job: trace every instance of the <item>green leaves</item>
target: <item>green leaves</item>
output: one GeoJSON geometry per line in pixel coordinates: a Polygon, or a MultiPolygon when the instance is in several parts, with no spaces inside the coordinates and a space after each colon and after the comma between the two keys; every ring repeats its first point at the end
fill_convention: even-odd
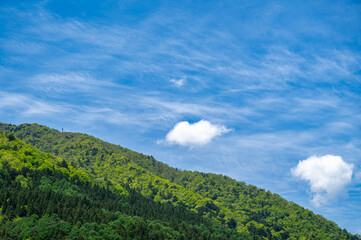
{"type": "Polygon", "coordinates": [[[6,137],[7,137],[9,141],[14,141],[16,139],[14,135],[12,134],[7,134],[6,137]]]}
{"type": "MultiPolygon", "coordinates": [[[[77,224],[72,232],[79,237],[90,238],[90,232],[97,236],[100,230],[101,219],[107,219],[104,228],[116,240],[116,234],[123,238],[143,236],[147,238],[198,239],[241,239],[278,239],[359,239],[358,237],[341,230],[337,225],[277,195],[251,185],[236,181],[226,176],[179,170],[157,161],[151,156],[147,156],[113,144],[107,143],[88,135],[75,133],[63,133],[35,124],[14,125],[0,124],[0,130],[6,131],[8,135],[0,134],[0,168],[11,168],[21,171],[25,168],[45,173],[37,188],[44,194],[50,192],[69,199],[64,201],[70,202],[76,199],[85,199],[89,202],[82,207],[75,207],[75,211],[81,220],[82,212],[89,212],[94,214],[97,223],[92,225],[77,224]],[[23,140],[28,144],[17,139],[9,140],[9,133],[23,140]],[[105,214],[99,209],[106,206],[109,213],[105,214]],[[120,219],[116,211],[122,211],[123,215],[120,219]],[[137,219],[134,215],[142,216],[144,219],[137,219]],[[118,216],[118,220],[114,220],[114,214],[118,216]],[[107,190],[101,192],[100,188],[107,190]]],[[[19,173],[15,180],[21,188],[30,188],[35,178],[19,173]]],[[[61,219],[72,223],[76,218],[70,214],[64,214],[61,219]]],[[[13,209],[7,210],[8,214],[14,216],[18,210],[13,209]]],[[[3,203],[9,206],[9,202],[3,203]]]]}

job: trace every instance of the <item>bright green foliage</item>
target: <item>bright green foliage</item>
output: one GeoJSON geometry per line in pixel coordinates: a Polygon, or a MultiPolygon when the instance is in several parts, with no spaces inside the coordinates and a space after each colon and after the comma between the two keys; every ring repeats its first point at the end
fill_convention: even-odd
{"type": "Polygon", "coordinates": [[[71,166],[67,167],[62,166],[63,159],[54,156],[51,154],[42,152],[27,144],[17,139],[10,139],[0,132],[0,167],[4,167],[5,165],[9,165],[13,168],[19,170],[25,167],[32,169],[40,169],[38,170],[47,169],[58,170],[62,172],[71,176],[77,176],[80,181],[88,180],[89,178],[87,174],[83,170],[75,168],[71,166]]]}
{"type": "MultiPolygon", "coordinates": [[[[48,158],[56,162],[55,169],[72,176],[78,175],[94,184],[108,188],[112,191],[125,197],[133,194],[133,191],[140,193],[146,198],[159,203],[187,209],[198,216],[211,220],[212,227],[224,226],[229,229],[236,229],[239,233],[251,234],[254,239],[360,239],[356,236],[352,235],[341,229],[334,223],[301,207],[295,203],[289,202],[277,195],[251,185],[236,181],[226,176],[179,170],[157,161],[153,157],[134,152],[125,148],[107,143],[88,135],[76,133],[64,133],[35,124],[25,124],[17,126],[6,124],[0,124],[0,129],[8,134],[5,140],[8,149],[3,153],[0,149],[1,161],[7,160],[15,169],[19,169],[25,165],[30,168],[51,168],[51,164],[45,165],[37,162],[37,157],[28,160],[23,150],[13,148],[19,140],[9,137],[10,133],[45,152],[53,154],[63,159],[58,159],[49,154],[48,158]],[[12,151],[16,157],[12,159],[5,152],[12,151]],[[19,157],[21,164],[17,163],[19,157]]],[[[58,179],[51,182],[44,177],[42,184],[49,190],[66,195],[80,196],[81,192],[78,188],[67,184],[58,179]]],[[[23,175],[15,179],[22,187],[26,187],[31,179],[23,175]]],[[[203,231],[202,225],[195,225],[195,231],[203,231]]],[[[165,222],[170,221],[163,218],[165,222]]]]}
{"type": "MultiPolygon", "coordinates": [[[[231,230],[213,221],[205,219],[200,215],[190,211],[181,206],[175,206],[169,203],[161,203],[145,197],[127,185],[121,185],[128,194],[120,194],[111,187],[111,183],[106,179],[101,185],[85,181],[80,181],[78,176],[65,171],[66,166],[55,169],[43,169],[25,166],[21,168],[14,168],[11,162],[4,161],[0,171],[0,217],[0,239],[64,239],[246,239],[247,234],[241,234],[231,230]]],[[[16,159],[17,153],[9,150],[3,152],[7,159],[16,159]]],[[[41,167],[44,159],[38,158],[41,167]]],[[[18,140],[18,150],[23,143],[18,140]]],[[[1,146],[6,148],[8,142],[1,146]]],[[[39,151],[31,149],[36,152],[41,156],[39,151]]]]}

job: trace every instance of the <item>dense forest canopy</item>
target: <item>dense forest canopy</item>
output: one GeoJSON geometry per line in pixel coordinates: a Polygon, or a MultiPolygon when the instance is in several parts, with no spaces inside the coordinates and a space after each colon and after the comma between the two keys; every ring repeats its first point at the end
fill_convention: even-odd
{"type": "Polygon", "coordinates": [[[0,123],[0,185],[2,190],[0,194],[0,237],[7,239],[78,239],[361,239],[360,237],[341,229],[334,223],[292,202],[287,201],[278,195],[222,175],[178,170],[156,160],[151,156],[147,156],[116,145],[111,144],[86,134],[62,132],[35,124],[14,125],[0,123]]]}

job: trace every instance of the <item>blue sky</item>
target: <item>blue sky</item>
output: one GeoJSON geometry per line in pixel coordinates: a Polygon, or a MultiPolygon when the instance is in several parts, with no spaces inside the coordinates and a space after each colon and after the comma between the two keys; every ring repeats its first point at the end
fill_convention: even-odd
{"type": "Polygon", "coordinates": [[[359,1],[124,1],[107,0],[101,1],[69,0],[27,1],[1,0],[0,6],[0,121],[14,124],[34,122],[67,131],[88,133],[107,141],[150,155],[161,161],[178,168],[225,174],[239,180],[265,188],[320,214],[352,232],[361,234],[361,6],[359,1]]]}

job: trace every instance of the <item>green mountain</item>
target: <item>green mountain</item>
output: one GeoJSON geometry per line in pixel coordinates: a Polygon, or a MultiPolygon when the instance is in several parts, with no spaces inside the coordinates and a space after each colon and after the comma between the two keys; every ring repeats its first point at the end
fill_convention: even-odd
{"type": "Polygon", "coordinates": [[[178,170],[156,160],[151,156],[147,156],[116,145],[111,144],[86,134],[62,132],[35,124],[10,125],[0,123],[0,165],[0,183],[2,191],[0,197],[1,216],[0,237],[6,239],[26,239],[32,236],[35,239],[361,239],[341,229],[334,223],[275,194],[221,175],[178,170]]]}

